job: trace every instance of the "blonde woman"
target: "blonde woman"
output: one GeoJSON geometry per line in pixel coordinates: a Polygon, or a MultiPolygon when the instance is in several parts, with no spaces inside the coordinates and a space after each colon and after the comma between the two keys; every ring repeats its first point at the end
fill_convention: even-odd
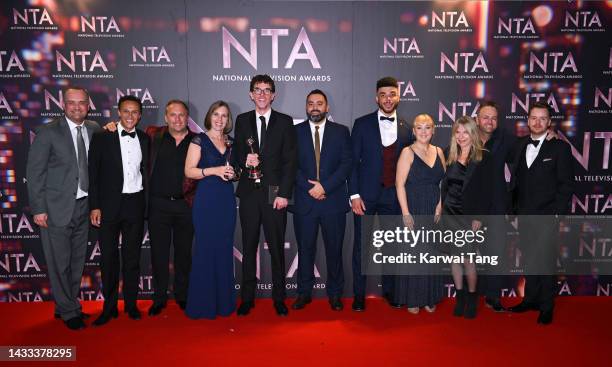
{"type": "MultiPolygon", "coordinates": [[[[403,149],[397,164],[396,179],[396,190],[405,226],[411,229],[429,225],[438,220],[442,212],[440,192],[440,183],[444,176],[445,159],[441,148],[431,145],[431,140],[434,134],[435,127],[433,119],[428,114],[419,114],[413,121],[413,132],[416,140],[413,144],[403,149]]],[[[443,284],[441,276],[415,275],[401,275],[395,279],[394,304],[398,306],[407,306],[410,313],[417,314],[423,306],[428,312],[433,312],[443,296],[443,284]]]]}
{"type": "MultiPolygon", "coordinates": [[[[446,175],[441,185],[443,206],[442,210],[446,227],[456,230],[463,230],[467,229],[478,230],[482,225],[481,221],[477,220],[479,214],[489,213],[492,203],[492,194],[490,179],[494,173],[490,158],[479,137],[476,122],[471,116],[461,116],[453,125],[450,145],[447,152],[446,175]]],[[[456,292],[456,305],[453,314],[471,319],[476,317],[478,296],[476,292],[477,278],[475,264],[467,260],[462,264],[452,264],[451,268],[456,292]],[[463,279],[465,275],[469,291],[465,292],[463,279]]],[[[450,252],[454,254],[473,252],[479,250],[472,246],[461,246],[449,245],[450,252]]]]}

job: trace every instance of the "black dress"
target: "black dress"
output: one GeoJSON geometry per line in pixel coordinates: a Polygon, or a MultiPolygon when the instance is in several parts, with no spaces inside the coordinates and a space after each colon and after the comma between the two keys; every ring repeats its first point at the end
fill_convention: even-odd
{"type": "MultiPolygon", "coordinates": [[[[469,164],[476,164],[471,162],[466,166],[457,161],[450,165],[447,169],[445,181],[446,187],[446,193],[443,199],[443,214],[441,223],[444,230],[466,230],[471,229],[471,222],[464,211],[465,189],[468,179],[468,172],[469,164]]],[[[461,246],[454,244],[448,244],[442,248],[443,252],[457,255],[463,252],[471,252],[475,250],[472,246],[465,245],[461,246]]]]}
{"type": "MultiPolygon", "coordinates": [[[[405,185],[409,210],[415,221],[414,228],[429,227],[433,225],[435,210],[440,198],[440,183],[444,175],[444,168],[437,154],[434,164],[431,168],[415,153],[405,185]]],[[[443,277],[439,275],[398,275],[395,281],[394,302],[411,307],[432,306],[440,302],[443,297],[443,277]]]]}

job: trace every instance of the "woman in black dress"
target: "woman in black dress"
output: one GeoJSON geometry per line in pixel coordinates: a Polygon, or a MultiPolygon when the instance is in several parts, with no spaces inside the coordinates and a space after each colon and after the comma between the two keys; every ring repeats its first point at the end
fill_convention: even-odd
{"type": "MultiPolygon", "coordinates": [[[[447,151],[446,165],[447,165],[446,175],[442,182],[443,222],[446,228],[453,230],[461,230],[470,229],[474,231],[479,230],[482,226],[482,219],[477,215],[489,213],[492,202],[492,190],[488,181],[493,175],[491,160],[479,137],[476,122],[472,117],[462,116],[453,125],[450,145],[447,151]]],[[[469,257],[465,256],[464,264],[452,264],[451,269],[456,292],[456,305],[454,311],[454,316],[463,316],[470,319],[476,317],[477,303],[478,298],[476,292],[477,276],[475,263],[469,261],[469,257]],[[468,293],[465,292],[463,279],[465,274],[467,281],[468,293]]],[[[478,251],[477,246],[460,246],[453,244],[449,246],[451,254],[474,253],[478,251]]]]}

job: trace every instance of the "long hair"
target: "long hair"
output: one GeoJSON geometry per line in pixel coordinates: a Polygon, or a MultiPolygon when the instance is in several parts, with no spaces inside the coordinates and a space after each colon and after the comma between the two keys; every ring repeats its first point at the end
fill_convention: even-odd
{"type": "Polygon", "coordinates": [[[463,126],[466,130],[471,138],[472,142],[467,162],[474,161],[478,162],[482,160],[484,148],[483,144],[479,136],[477,126],[475,120],[469,116],[463,116],[458,118],[452,126],[452,130],[449,154],[446,164],[449,166],[458,160],[461,155],[461,148],[456,141],[456,133],[460,125],[463,126]]]}

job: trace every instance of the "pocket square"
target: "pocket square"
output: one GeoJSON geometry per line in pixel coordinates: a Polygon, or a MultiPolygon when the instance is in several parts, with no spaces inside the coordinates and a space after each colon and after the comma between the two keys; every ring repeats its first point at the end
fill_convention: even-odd
{"type": "Polygon", "coordinates": [[[545,158],[541,161],[543,162],[552,161],[552,158],[545,158]]]}

